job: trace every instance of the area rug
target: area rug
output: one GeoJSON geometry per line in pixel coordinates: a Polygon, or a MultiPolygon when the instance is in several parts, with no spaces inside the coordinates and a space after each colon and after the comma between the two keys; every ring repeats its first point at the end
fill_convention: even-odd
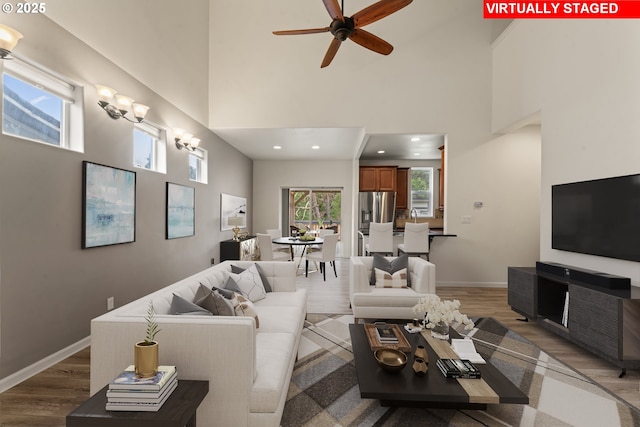
{"type": "Polygon", "coordinates": [[[529,396],[530,405],[489,405],[487,410],[462,410],[382,407],[377,400],[360,398],[350,341],[348,326],[354,319],[348,315],[310,315],[304,330],[299,351],[299,358],[295,366],[281,424],[283,427],[394,426],[640,426],[640,412],[579,373],[545,353],[535,345],[491,318],[478,319],[474,330],[469,332],[478,350],[488,363],[495,365],[517,386],[529,396]]]}

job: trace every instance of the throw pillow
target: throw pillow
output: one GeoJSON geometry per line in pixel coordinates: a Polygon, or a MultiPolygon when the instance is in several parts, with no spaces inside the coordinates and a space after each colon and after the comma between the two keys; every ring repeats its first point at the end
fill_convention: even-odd
{"type": "MultiPolygon", "coordinates": [[[[263,269],[260,265],[256,263],[255,265],[257,269],[261,279],[266,292],[268,293],[273,291],[271,286],[265,273],[263,269]]],[[[245,271],[246,269],[233,265],[232,264],[231,269],[232,273],[239,274],[245,271]]]]}
{"type": "MultiPolygon", "coordinates": [[[[255,302],[266,297],[266,291],[255,264],[239,274],[229,273],[229,278],[233,279],[241,291],[240,293],[246,296],[251,301],[255,302]]],[[[229,286],[225,286],[226,289],[230,289],[229,286]]]]}
{"type": "Polygon", "coordinates": [[[373,256],[373,262],[370,280],[370,285],[375,287],[376,279],[375,269],[379,269],[387,272],[392,275],[396,272],[402,269],[406,269],[406,273],[407,287],[411,287],[411,283],[408,262],[408,255],[404,254],[389,261],[382,255],[375,253],[373,256]]]}
{"type": "Polygon", "coordinates": [[[242,295],[234,292],[234,296],[232,300],[234,307],[236,316],[241,316],[254,317],[256,324],[256,328],[259,328],[259,320],[254,304],[249,300],[242,295]]]}
{"type": "Polygon", "coordinates": [[[375,287],[378,288],[407,288],[407,270],[403,268],[391,274],[385,271],[376,268],[375,271],[376,280],[375,287]]]}
{"type": "Polygon", "coordinates": [[[173,293],[173,296],[169,312],[169,314],[176,315],[201,315],[210,316],[213,314],[211,312],[203,308],[192,302],[188,301],[181,297],[173,293]]]}
{"type": "Polygon", "coordinates": [[[210,291],[207,295],[195,301],[196,304],[212,313],[213,315],[228,316],[235,316],[235,311],[232,305],[231,300],[226,299],[226,298],[216,291],[210,291]]]}
{"type": "Polygon", "coordinates": [[[194,300],[195,301],[204,297],[208,293],[215,291],[219,292],[223,296],[228,299],[231,299],[233,295],[233,291],[221,288],[214,286],[210,289],[200,281],[200,287],[196,293],[194,300]]]}
{"type": "Polygon", "coordinates": [[[223,286],[223,289],[228,292],[231,292],[233,297],[233,293],[236,292],[241,294],[243,293],[236,281],[230,275],[223,286]]]}

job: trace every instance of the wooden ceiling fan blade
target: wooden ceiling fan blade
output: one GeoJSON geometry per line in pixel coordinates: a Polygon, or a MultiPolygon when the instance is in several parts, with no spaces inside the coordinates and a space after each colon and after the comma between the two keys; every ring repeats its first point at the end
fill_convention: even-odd
{"type": "Polygon", "coordinates": [[[403,8],[412,3],[412,0],[381,0],[363,9],[352,16],[356,28],[358,28],[370,24],[387,16],[403,8]]]}
{"type": "Polygon", "coordinates": [[[323,0],[324,5],[332,19],[338,19],[343,22],[344,22],[344,17],[342,11],[338,2],[338,0],[323,0]]]}
{"type": "Polygon", "coordinates": [[[331,62],[335,56],[342,42],[338,39],[337,38],[333,38],[331,43],[325,55],[321,65],[321,68],[327,67],[331,62]]]}
{"type": "Polygon", "coordinates": [[[393,50],[393,46],[384,40],[378,37],[373,34],[362,29],[355,29],[350,37],[351,40],[364,47],[378,53],[385,55],[389,55],[393,50]]]}
{"type": "Polygon", "coordinates": [[[291,35],[312,34],[321,33],[330,31],[330,27],[323,27],[325,28],[307,29],[293,30],[273,31],[273,34],[278,35],[291,35]]]}

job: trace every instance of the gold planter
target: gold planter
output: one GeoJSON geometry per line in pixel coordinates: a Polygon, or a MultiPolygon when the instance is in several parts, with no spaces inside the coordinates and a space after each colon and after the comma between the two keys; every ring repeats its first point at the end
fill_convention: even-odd
{"type": "Polygon", "coordinates": [[[157,374],[158,362],[158,342],[148,342],[142,341],[135,344],[134,361],[136,376],[143,378],[152,377],[157,374]]]}

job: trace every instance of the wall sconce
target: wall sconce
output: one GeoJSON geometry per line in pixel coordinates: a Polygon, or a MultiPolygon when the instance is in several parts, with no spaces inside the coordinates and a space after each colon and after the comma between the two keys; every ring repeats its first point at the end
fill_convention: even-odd
{"type": "Polygon", "coordinates": [[[195,151],[199,144],[201,140],[198,138],[193,137],[192,133],[187,133],[184,129],[178,128],[174,128],[174,138],[176,145],[176,147],[180,150],[184,148],[190,151],[195,151]]]}
{"type": "Polygon", "coordinates": [[[148,106],[137,103],[131,98],[127,96],[119,94],[113,89],[109,87],[101,85],[96,85],[99,100],[98,101],[98,105],[104,109],[112,119],[116,119],[123,118],[132,123],[142,122],[149,108],[148,106]],[[133,109],[133,114],[136,120],[136,121],[129,119],[126,115],[130,109],[133,109]],[[115,105],[112,104],[115,97],[115,105]]]}
{"type": "Polygon", "coordinates": [[[233,225],[232,231],[234,232],[234,236],[233,239],[234,241],[238,241],[238,234],[240,230],[241,229],[237,226],[243,226],[244,222],[242,217],[234,216],[235,217],[230,217],[227,219],[228,225],[233,225]]]}
{"type": "Polygon", "coordinates": [[[19,40],[23,38],[23,35],[19,32],[7,26],[0,24],[0,58],[5,59],[12,59],[7,57],[15,47],[19,40]]]}

